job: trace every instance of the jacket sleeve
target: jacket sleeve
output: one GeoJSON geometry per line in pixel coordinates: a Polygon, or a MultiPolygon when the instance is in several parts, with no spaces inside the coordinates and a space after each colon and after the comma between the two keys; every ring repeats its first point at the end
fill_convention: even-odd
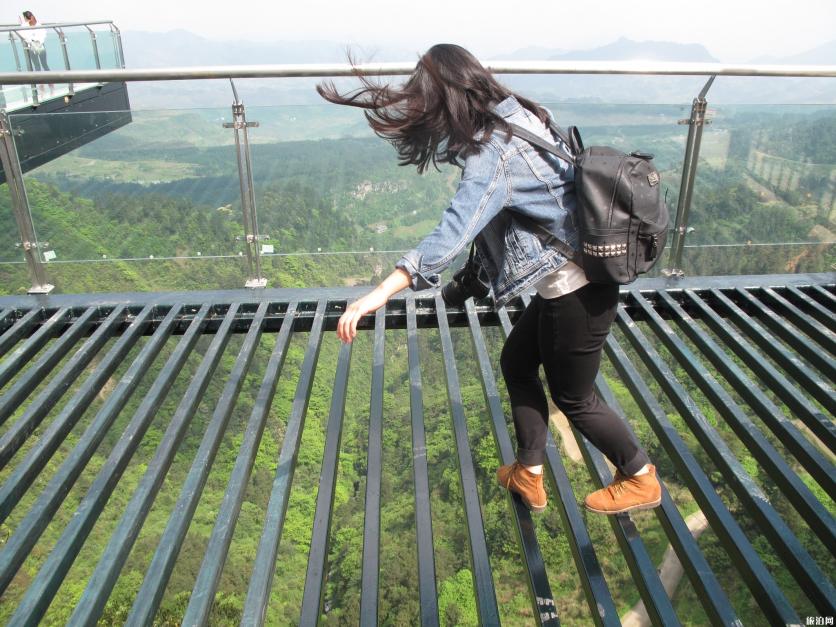
{"type": "Polygon", "coordinates": [[[411,276],[411,288],[417,291],[440,286],[439,274],[449,266],[458,255],[476,236],[506,205],[509,197],[508,178],[503,161],[497,148],[488,143],[476,154],[465,159],[463,175],[450,205],[444,212],[439,223],[431,233],[412,250],[408,252],[396,263],[396,267],[403,269],[411,276]]]}

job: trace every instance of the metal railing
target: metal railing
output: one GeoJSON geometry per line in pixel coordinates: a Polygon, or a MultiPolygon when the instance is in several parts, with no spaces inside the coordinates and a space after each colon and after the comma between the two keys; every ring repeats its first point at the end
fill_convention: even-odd
{"type": "MultiPolygon", "coordinates": [[[[7,34],[17,70],[16,74],[34,72],[32,57],[33,52],[30,43],[23,34],[28,30],[38,29],[53,32],[58,36],[63,61],[64,71],[72,71],[70,59],[71,50],[67,37],[66,29],[84,28],[87,32],[89,39],[89,50],[96,70],[103,70],[98,40],[94,26],[106,26],[111,38],[115,62],[118,68],[125,68],[124,56],[120,29],[111,21],[40,23],[33,27],[19,25],[0,27],[0,38],[7,34]]],[[[75,92],[75,84],[82,82],[105,82],[97,81],[52,80],[44,74],[52,72],[37,72],[37,80],[31,79],[22,84],[12,81],[0,81],[0,92],[3,85],[31,84],[31,104],[36,107],[41,101],[36,84],[49,83],[60,83],[67,86],[66,95],[72,96],[75,92]]],[[[7,102],[1,102],[0,108],[6,108],[7,102]]]]}
{"type": "MultiPolygon", "coordinates": [[[[670,277],[683,276],[682,255],[688,230],[688,219],[698,163],[702,133],[706,120],[707,92],[717,76],[746,77],[785,77],[836,78],[836,65],[809,66],[779,65],[734,65],[714,63],[611,62],[513,62],[493,61],[484,65],[497,74],[587,74],[620,75],[705,76],[710,78],[692,104],[690,117],[682,122],[689,126],[682,170],[682,177],[671,249],[665,272],[670,277]]],[[[254,78],[338,77],[365,75],[404,75],[414,71],[414,63],[369,63],[356,65],[336,64],[218,66],[152,69],[84,70],[37,72],[0,73],[0,84],[21,85],[36,82],[119,82],[254,78]]],[[[264,237],[257,232],[258,219],[252,192],[252,169],[247,127],[258,124],[246,121],[244,104],[236,95],[233,104],[233,122],[230,127],[235,129],[242,203],[249,270],[246,286],[262,287],[266,284],[261,269],[259,240],[264,237]]],[[[33,281],[31,292],[42,292],[48,288],[41,263],[25,191],[14,188],[12,192],[12,204],[21,232],[21,240],[24,250],[35,250],[34,254],[25,256],[33,281]]],[[[0,117],[0,133],[8,137],[0,146],[6,153],[3,159],[4,166],[11,169],[7,178],[24,182],[11,155],[14,143],[7,119],[0,117]]]]}

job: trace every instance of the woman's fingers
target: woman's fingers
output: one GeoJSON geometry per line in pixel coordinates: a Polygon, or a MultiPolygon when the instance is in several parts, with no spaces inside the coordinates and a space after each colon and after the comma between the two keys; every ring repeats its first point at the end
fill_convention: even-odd
{"type": "Polygon", "coordinates": [[[346,310],[338,322],[337,329],[337,334],[340,340],[349,344],[356,336],[356,329],[360,319],[363,314],[356,304],[351,304],[346,310]]]}

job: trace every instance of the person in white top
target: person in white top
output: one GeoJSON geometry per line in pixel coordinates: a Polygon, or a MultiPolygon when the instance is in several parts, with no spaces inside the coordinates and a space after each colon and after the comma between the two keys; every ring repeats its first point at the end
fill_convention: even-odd
{"type": "MultiPolygon", "coordinates": [[[[24,11],[20,20],[21,25],[25,27],[17,31],[20,37],[24,40],[26,52],[33,70],[38,71],[50,71],[47,60],[47,55],[45,45],[47,30],[43,28],[35,27],[39,23],[31,11],[24,11]]],[[[50,90],[53,90],[53,84],[49,84],[50,90]]]]}

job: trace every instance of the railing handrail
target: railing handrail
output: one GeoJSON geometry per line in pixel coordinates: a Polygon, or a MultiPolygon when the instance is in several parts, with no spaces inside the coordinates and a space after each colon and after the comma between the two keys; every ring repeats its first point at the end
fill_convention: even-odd
{"type": "MultiPolygon", "coordinates": [[[[346,63],[320,64],[282,64],[203,66],[110,70],[89,70],[34,72],[0,72],[0,83],[8,85],[38,83],[152,81],[252,78],[333,77],[363,75],[408,75],[415,69],[415,62],[390,62],[386,63],[368,63],[353,65],[346,63]]],[[[703,76],[836,78],[836,65],[781,65],[665,62],[641,61],[484,61],[484,66],[496,74],[575,74],[703,76]]]]}
{"type": "Polygon", "coordinates": [[[101,21],[79,22],[49,22],[45,23],[39,22],[35,26],[21,25],[4,25],[0,26],[0,32],[6,32],[29,29],[43,28],[47,29],[56,28],[66,28],[84,26],[107,25],[113,25],[113,20],[103,20],[101,21]]]}

